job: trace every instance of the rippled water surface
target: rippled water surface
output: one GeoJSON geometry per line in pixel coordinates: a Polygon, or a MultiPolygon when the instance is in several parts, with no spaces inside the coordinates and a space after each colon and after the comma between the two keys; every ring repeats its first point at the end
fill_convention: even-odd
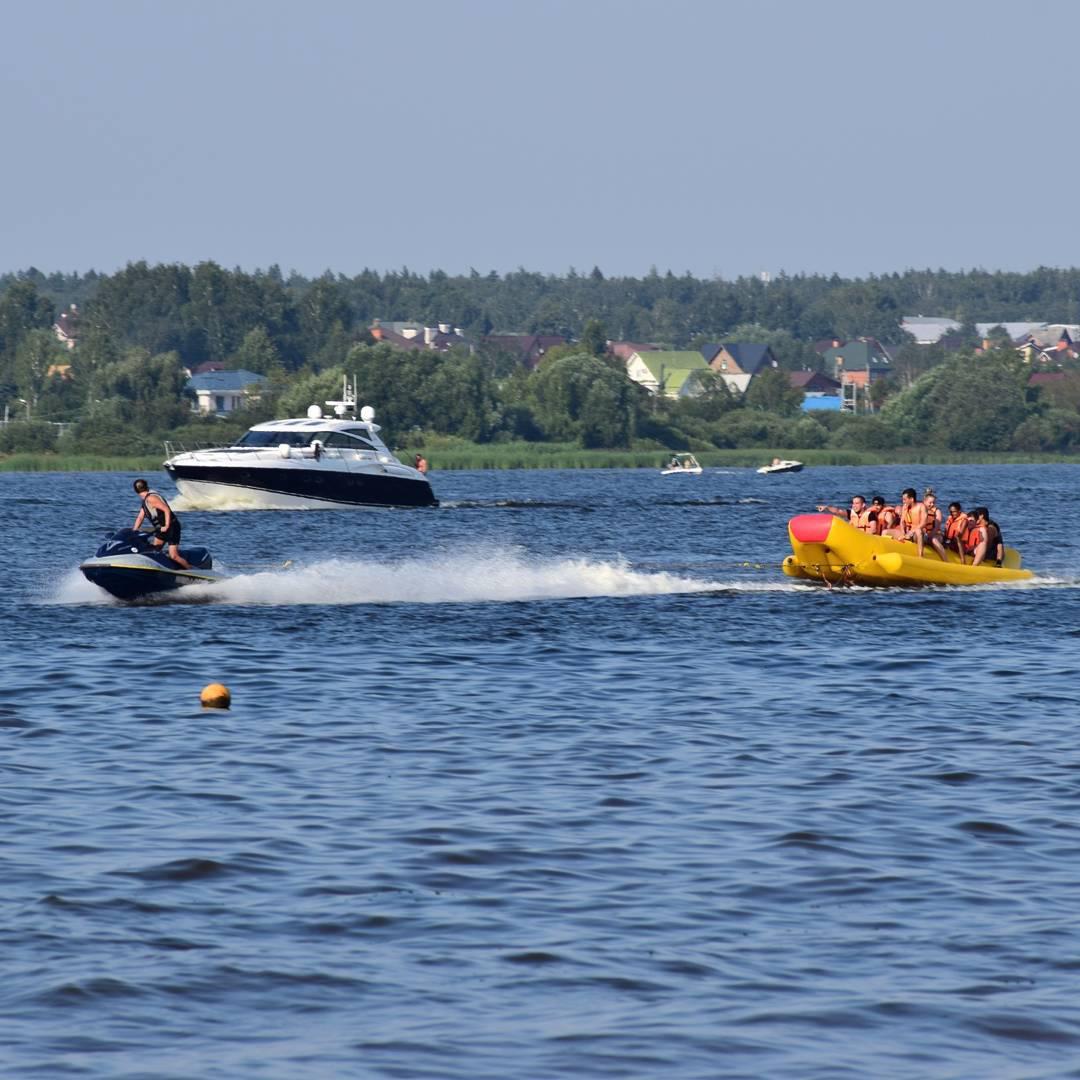
{"type": "Polygon", "coordinates": [[[0,1072],[5,1077],[447,1078],[509,1080],[555,1077],[1080,1077],[1080,748],[1077,680],[1080,468],[1021,467],[812,469],[788,477],[709,469],[700,477],[662,477],[650,471],[433,473],[440,509],[372,512],[183,512],[185,540],[205,543],[232,578],[215,590],[185,589],[182,602],[121,606],[82,580],[76,568],[106,530],[134,519],[131,475],[0,475],[3,572],[0,713],[3,915],[0,930],[0,1072]],[[860,492],[895,496],[908,484],[990,507],[1037,577],[1021,586],[911,591],[835,590],[791,582],[780,573],[789,515],[860,492]],[[231,711],[202,710],[198,692],[212,680],[231,687],[231,711]]]}

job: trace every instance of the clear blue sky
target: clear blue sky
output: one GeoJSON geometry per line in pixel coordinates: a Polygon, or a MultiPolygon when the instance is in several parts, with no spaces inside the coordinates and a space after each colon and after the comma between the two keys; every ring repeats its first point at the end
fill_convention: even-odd
{"type": "Polygon", "coordinates": [[[782,270],[862,275],[918,267],[1015,269],[1076,264],[1078,147],[1074,45],[1080,37],[1080,4],[1062,0],[907,0],[651,0],[199,0],[178,4],[146,0],[63,0],[45,5],[5,4],[0,103],[4,148],[0,170],[0,270],[113,271],[134,260],[296,270],[306,275],[395,269],[588,271],[640,275],[655,267],[707,277],[782,270]]]}

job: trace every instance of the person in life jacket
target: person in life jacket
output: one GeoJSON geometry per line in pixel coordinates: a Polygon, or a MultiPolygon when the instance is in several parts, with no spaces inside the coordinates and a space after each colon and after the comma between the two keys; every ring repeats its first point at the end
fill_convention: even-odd
{"type": "MultiPolygon", "coordinates": [[[[914,489],[908,488],[901,493],[900,519],[899,534],[897,538],[903,541],[916,541],[921,539],[923,526],[925,519],[925,508],[923,504],[916,501],[916,493],[914,489]]],[[[919,545],[921,555],[921,541],[919,545]]]]}
{"type": "Polygon", "coordinates": [[[877,516],[867,504],[863,495],[856,495],[852,497],[851,508],[847,510],[833,506],[819,505],[816,508],[818,512],[827,512],[847,520],[853,527],[868,533],[877,533],[877,516]]]}
{"type": "Polygon", "coordinates": [[[967,551],[965,542],[972,525],[971,520],[968,515],[964,512],[960,503],[952,501],[948,508],[948,515],[944,523],[943,547],[947,550],[957,551],[962,566],[965,562],[965,555],[967,551]]]}
{"type": "Polygon", "coordinates": [[[944,561],[946,556],[941,534],[942,514],[936,503],[936,496],[932,488],[925,488],[923,503],[923,518],[921,527],[916,535],[917,550],[920,557],[924,554],[925,545],[929,543],[944,561]]]}
{"type": "Polygon", "coordinates": [[[134,481],[133,488],[141,500],[141,507],[135,519],[133,529],[138,531],[144,521],[150,522],[154,532],[152,543],[157,547],[167,547],[169,558],[183,568],[191,569],[190,565],[181,555],[178,547],[181,536],[181,527],[179,519],[173,512],[166,500],[157,492],[150,490],[146,480],[141,478],[134,481]]]}
{"type": "Polygon", "coordinates": [[[877,532],[882,535],[895,536],[899,525],[899,515],[894,507],[886,505],[883,496],[875,495],[872,500],[871,507],[872,511],[876,516],[877,532]]]}
{"type": "Polygon", "coordinates": [[[975,540],[972,563],[973,567],[991,559],[998,566],[1002,565],[1005,553],[1003,538],[999,527],[990,519],[988,509],[984,507],[978,507],[974,511],[976,521],[975,540]]]}

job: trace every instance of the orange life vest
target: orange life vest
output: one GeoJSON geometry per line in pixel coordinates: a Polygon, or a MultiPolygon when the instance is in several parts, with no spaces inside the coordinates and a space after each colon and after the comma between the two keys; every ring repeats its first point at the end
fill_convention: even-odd
{"type": "Polygon", "coordinates": [[[871,509],[867,506],[860,514],[851,509],[849,516],[850,524],[854,527],[865,532],[872,532],[874,529],[874,524],[870,519],[871,509]]]}
{"type": "Polygon", "coordinates": [[[962,512],[956,516],[948,518],[946,524],[946,538],[951,541],[953,540],[962,539],[965,535],[970,523],[968,516],[962,512]]]}
{"type": "Polygon", "coordinates": [[[931,536],[940,528],[941,518],[941,509],[935,506],[933,512],[926,507],[926,519],[922,527],[923,531],[926,536],[931,536]]]}

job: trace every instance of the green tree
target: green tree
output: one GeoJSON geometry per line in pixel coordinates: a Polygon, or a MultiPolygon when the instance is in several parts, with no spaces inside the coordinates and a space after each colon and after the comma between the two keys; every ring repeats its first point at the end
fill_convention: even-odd
{"type": "Polygon", "coordinates": [[[801,389],[792,385],[789,377],[789,373],[778,368],[767,368],[753,377],[744,395],[743,403],[748,408],[773,413],[780,416],[795,416],[800,413],[804,395],[801,389]]]}
{"type": "Polygon", "coordinates": [[[91,414],[126,424],[139,431],[153,433],[166,431],[185,422],[191,412],[191,400],[186,391],[187,376],[176,352],[148,356],[144,350],[132,349],[119,361],[104,366],[92,375],[89,394],[91,414]]]}
{"type": "Polygon", "coordinates": [[[16,348],[14,370],[16,384],[21,397],[36,405],[45,384],[51,366],[67,362],[67,351],[49,330],[38,329],[26,332],[16,348]]]}
{"type": "Polygon", "coordinates": [[[636,389],[628,378],[598,358],[583,353],[545,360],[530,381],[530,395],[536,420],[549,438],[557,440],[575,440],[584,445],[627,446],[634,435],[637,412],[636,389]]]}
{"type": "Polygon", "coordinates": [[[580,346],[583,351],[587,352],[591,355],[599,357],[607,351],[607,333],[602,323],[596,319],[590,319],[586,323],[582,333],[580,346]]]}
{"type": "Polygon", "coordinates": [[[947,365],[948,376],[942,383],[936,398],[931,438],[939,444],[954,450],[1000,450],[1009,447],[1015,431],[1030,413],[1025,393],[1026,371],[1014,352],[989,352],[975,359],[962,359],[947,365]]]}
{"type": "Polygon", "coordinates": [[[230,363],[235,369],[248,371],[269,376],[280,376],[284,371],[280,354],[265,328],[259,325],[248,332],[237,350],[230,359],[230,363]]]}
{"type": "Polygon", "coordinates": [[[677,400],[673,405],[672,415],[676,422],[686,418],[692,418],[712,422],[717,420],[732,409],[736,408],[738,404],[723,378],[708,368],[694,373],[700,393],[677,400]]]}

